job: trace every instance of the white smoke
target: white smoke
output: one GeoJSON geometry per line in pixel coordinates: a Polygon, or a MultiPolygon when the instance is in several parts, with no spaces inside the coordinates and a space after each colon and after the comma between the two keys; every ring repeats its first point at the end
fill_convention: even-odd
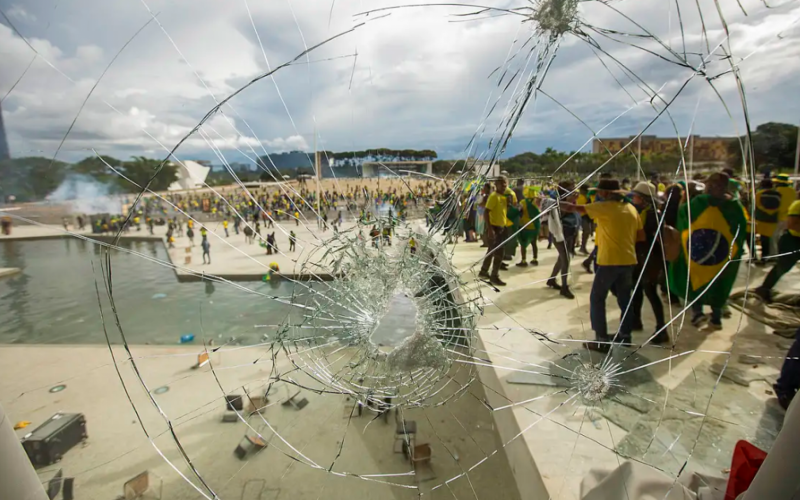
{"type": "Polygon", "coordinates": [[[122,212],[122,198],[118,195],[113,194],[109,186],[85,175],[69,175],[56,190],[46,197],[47,201],[55,203],[65,203],[70,205],[72,213],[78,213],[87,215],[101,213],[117,214],[122,212]]]}

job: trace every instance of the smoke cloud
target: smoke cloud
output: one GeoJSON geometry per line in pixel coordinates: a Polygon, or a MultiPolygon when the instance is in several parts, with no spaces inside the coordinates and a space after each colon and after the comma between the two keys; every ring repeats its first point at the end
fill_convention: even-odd
{"type": "Polygon", "coordinates": [[[122,200],[120,195],[113,194],[112,190],[109,186],[98,181],[89,176],[81,175],[69,175],[56,190],[46,197],[47,201],[55,203],[66,203],[70,205],[73,213],[91,214],[102,213],[120,213],[122,209],[122,200]]]}

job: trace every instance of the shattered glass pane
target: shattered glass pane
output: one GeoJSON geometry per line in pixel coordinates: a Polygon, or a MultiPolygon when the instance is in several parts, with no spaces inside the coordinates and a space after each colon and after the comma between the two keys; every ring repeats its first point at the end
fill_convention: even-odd
{"type": "MultiPolygon", "coordinates": [[[[110,7],[92,2],[30,6],[0,1],[0,35],[7,50],[0,85],[12,156],[32,162],[2,173],[0,215],[14,224],[0,242],[0,399],[23,441],[54,414],[83,413],[89,435],[54,461],[35,464],[42,484],[61,470],[82,497],[231,498],[577,498],[592,468],[641,467],[660,473],[669,491],[683,489],[692,476],[717,493],[725,488],[735,442],[744,439],[768,451],[784,418],[771,392],[790,340],[767,334],[765,325],[732,303],[720,332],[702,333],[690,325],[689,291],[665,288],[666,325],[657,325],[646,304],[643,327],[628,345],[608,343],[605,354],[585,348],[593,337],[589,308],[592,280],[575,257],[565,274],[575,296],[566,301],[545,285],[558,255],[540,240],[538,267],[511,267],[505,288],[479,272],[487,249],[461,240],[480,204],[482,187],[500,173],[511,153],[542,149],[537,172],[511,172],[539,190],[568,179],[576,185],[506,236],[511,244],[605,171],[648,178],[641,144],[653,135],[669,138],[678,154],[668,177],[685,183],[711,167],[693,159],[697,132],[737,137],[741,178],[753,181],[759,169],[750,145],[752,103],[769,118],[774,86],[792,76],[785,61],[796,60],[798,4],[761,2],[540,0],[491,4],[350,2],[244,2],[227,4],[144,1],[110,7]],[[423,146],[455,160],[435,173],[423,146]],[[78,165],[62,180],[55,174],[66,162],[78,165]],[[15,200],[26,189],[42,196],[15,200]]],[[[734,289],[746,296],[764,276],[744,255],[734,289]]],[[[609,297],[610,334],[618,341],[620,315],[609,297]]]]}

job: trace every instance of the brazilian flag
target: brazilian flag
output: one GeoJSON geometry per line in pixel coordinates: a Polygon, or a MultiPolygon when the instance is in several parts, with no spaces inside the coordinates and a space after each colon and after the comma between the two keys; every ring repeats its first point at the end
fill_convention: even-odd
{"type": "Polygon", "coordinates": [[[702,303],[715,307],[723,307],[729,296],[738,272],[739,263],[747,233],[747,221],[741,204],[733,199],[720,199],[704,194],[692,198],[690,203],[681,205],[678,218],[677,229],[681,237],[681,252],[677,260],[670,264],[669,275],[670,286],[674,293],[681,295],[687,288],[687,273],[689,280],[689,302],[703,293],[702,303]],[[691,211],[691,232],[688,219],[691,211]]]}
{"type": "Polygon", "coordinates": [[[780,209],[782,205],[781,200],[781,193],[775,189],[763,189],[756,192],[755,203],[755,210],[756,232],[760,235],[770,237],[774,234],[779,218],[780,209]]]}
{"type": "Polygon", "coordinates": [[[517,234],[517,240],[522,247],[526,247],[537,239],[541,228],[541,223],[539,218],[540,210],[530,198],[524,198],[521,204],[522,208],[520,216],[519,226],[524,228],[517,234]],[[532,219],[533,223],[528,224],[532,219]]]}

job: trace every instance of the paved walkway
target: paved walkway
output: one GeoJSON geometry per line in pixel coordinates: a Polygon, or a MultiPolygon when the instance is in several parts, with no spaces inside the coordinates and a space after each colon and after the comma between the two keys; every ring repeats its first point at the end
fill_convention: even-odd
{"type": "MultiPolygon", "coordinates": [[[[628,455],[657,466],[675,476],[687,459],[690,469],[724,477],[736,439],[746,439],[768,449],[784,416],[770,390],[791,342],[771,333],[765,326],[732,309],[733,317],[723,320],[723,330],[709,333],[692,328],[687,317],[682,330],[678,319],[670,330],[677,342],[674,347],[647,346],[626,361],[625,368],[633,369],[653,361],[655,365],[632,372],[618,380],[624,391],[596,406],[572,399],[562,407],[558,406],[569,399],[558,380],[545,374],[569,375],[562,358],[569,355],[589,358],[580,341],[593,338],[589,316],[589,295],[593,278],[580,267],[581,256],[571,262],[573,301],[544,286],[557,257],[555,250],[545,250],[540,241],[539,267],[517,268],[510,262],[510,270],[500,275],[509,284],[498,291],[480,284],[486,307],[478,329],[483,351],[475,356],[489,359],[494,366],[479,369],[491,405],[501,406],[524,401],[531,402],[513,407],[510,414],[494,414],[504,441],[523,431],[522,439],[553,499],[578,500],[581,481],[592,467],[614,467],[628,455]],[[559,344],[542,341],[526,329],[545,333],[559,344]],[[729,364],[717,386],[718,367],[727,360],[729,364]]],[[[458,244],[454,256],[454,266],[471,276],[467,269],[486,252],[478,243],[458,244]]],[[[767,270],[753,266],[748,277],[747,266],[742,264],[736,287],[760,284],[767,270]]],[[[643,305],[644,332],[634,332],[634,342],[645,342],[656,326],[648,300],[643,305]]],[[[779,290],[800,292],[800,272],[794,270],[780,282],[779,290]]],[[[611,294],[607,303],[609,331],[616,331],[620,312],[611,294]]],[[[664,304],[668,319],[682,309],[664,304]]],[[[592,362],[603,360],[594,353],[592,362]]]]}
{"type": "MultiPolygon", "coordinates": [[[[734,311],[733,317],[723,321],[723,330],[711,333],[699,331],[676,319],[670,333],[677,341],[674,347],[647,346],[626,361],[633,371],[619,381],[626,392],[595,406],[571,399],[558,387],[524,373],[563,369],[555,365],[566,356],[584,356],[579,341],[592,338],[588,302],[593,276],[583,272],[578,259],[571,261],[574,300],[565,299],[544,286],[557,254],[541,245],[538,267],[514,268],[502,274],[509,285],[498,292],[482,284],[486,312],[480,323],[478,357],[488,359],[492,365],[478,368],[489,404],[507,409],[492,414],[502,442],[522,433],[507,449],[523,497],[537,489],[537,469],[550,495],[556,499],[577,499],[581,479],[598,463],[612,466],[622,460],[621,455],[631,455],[676,474],[687,459],[691,467],[719,477],[729,465],[733,442],[743,438],[769,448],[783,414],[772,397],[770,383],[775,377],[787,350],[786,340],[771,334],[765,326],[734,311]],[[726,362],[730,363],[718,385],[714,366],[726,362]],[[531,328],[559,342],[553,344],[533,335],[531,328]],[[650,368],[637,368],[652,361],[650,368]]],[[[176,248],[168,250],[180,276],[205,272],[246,279],[260,279],[271,262],[278,262],[283,273],[300,272],[298,264],[332,232],[317,237],[306,229],[288,224],[282,229],[297,231],[298,251],[270,257],[256,244],[248,244],[230,228],[227,238],[220,224],[209,226],[212,264],[203,265],[199,246],[190,247],[187,237],[177,237],[176,248]]],[[[469,266],[480,260],[485,250],[476,243],[463,243],[455,246],[453,264],[470,278],[469,266]]],[[[766,270],[742,265],[736,287],[760,284],[766,270]]],[[[15,227],[14,236],[34,238],[64,234],[62,228],[15,227]]],[[[635,333],[634,342],[643,342],[651,333],[655,323],[647,300],[643,308],[644,331],[635,333]]],[[[27,386],[19,376],[5,376],[0,371],[0,380],[14,379],[13,387],[6,387],[0,397],[4,402],[27,386]]],[[[781,281],[779,289],[800,291],[800,274],[795,270],[781,281]]],[[[609,331],[615,331],[619,316],[614,300],[608,297],[609,331]]],[[[278,228],[274,229],[281,252],[288,252],[288,236],[278,228]]],[[[129,469],[112,477],[120,482],[137,471],[129,469]]],[[[46,360],[30,354],[31,367],[46,360]]],[[[128,237],[150,237],[144,231],[129,233],[128,237]]],[[[157,228],[156,239],[161,239],[166,228],[157,228]]],[[[117,388],[96,388],[120,394],[117,388]]],[[[175,364],[171,373],[178,374],[181,369],[175,364]]],[[[25,351],[15,350],[12,358],[25,351]]],[[[673,306],[672,315],[681,310],[673,306]]],[[[146,463],[157,467],[159,461],[146,463]]]]}

